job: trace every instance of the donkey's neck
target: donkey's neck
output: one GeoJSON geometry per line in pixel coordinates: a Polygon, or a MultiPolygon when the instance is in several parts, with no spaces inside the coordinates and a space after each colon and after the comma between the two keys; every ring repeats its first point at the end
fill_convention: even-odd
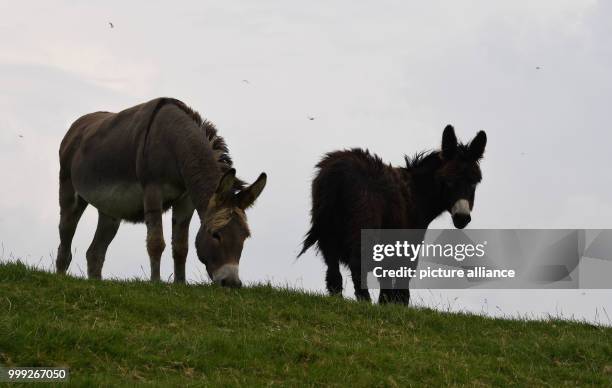
{"type": "Polygon", "coordinates": [[[414,198],[414,202],[415,208],[411,210],[416,213],[418,228],[426,229],[432,221],[443,213],[445,209],[438,184],[435,181],[433,173],[423,173],[418,171],[411,173],[412,183],[411,191],[414,198]]]}
{"type": "Polygon", "coordinates": [[[199,128],[199,133],[194,133],[184,137],[177,142],[178,149],[177,156],[179,168],[188,192],[201,220],[204,219],[210,201],[217,187],[223,172],[208,141],[203,135],[199,128]]]}

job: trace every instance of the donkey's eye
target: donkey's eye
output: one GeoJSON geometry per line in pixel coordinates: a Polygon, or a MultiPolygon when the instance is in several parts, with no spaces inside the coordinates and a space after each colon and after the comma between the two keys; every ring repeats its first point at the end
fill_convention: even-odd
{"type": "Polygon", "coordinates": [[[217,232],[213,232],[212,235],[213,238],[218,241],[221,241],[221,235],[217,232]]]}

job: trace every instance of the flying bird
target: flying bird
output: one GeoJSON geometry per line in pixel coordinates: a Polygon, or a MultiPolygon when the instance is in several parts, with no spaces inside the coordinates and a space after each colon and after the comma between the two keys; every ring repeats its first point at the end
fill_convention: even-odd
{"type": "Polygon", "coordinates": [[[243,79],[242,82],[246,84],[250,84],[250,83],[247,79],[243,79]]]}
{"type": "Polygon", "coordinates": [[[308,116],[307,119],[311,121],[314,120],[314,117],[310,116],[308,116]]]}
{"type": "Polygon", "coordinates": [[[536,66],[536,70],[540,70],[542,68],[540,66],[536,66]]]}
{"type": "Polygon", "coordinates": [[[19,138],[23,138],[23,135],[21,134],[18,135],[19,138]]]}
{"type": "Polygon", "coordinates": [[[114,28],[114,24],[111,22],[108,23],[111,29],[114,28]]]}

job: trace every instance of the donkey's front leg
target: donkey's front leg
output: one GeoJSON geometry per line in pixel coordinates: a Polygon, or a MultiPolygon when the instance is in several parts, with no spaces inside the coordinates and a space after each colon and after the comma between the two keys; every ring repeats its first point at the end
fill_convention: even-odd
{"type": "Polygon", "coordinates": [[[151,276],[151,281],[160,281],[160,264],[161,256],[165,248],[165,244],[163,235],[162,216],[162,207],[161,188],[154,185],[146,187],[144,191],[144,202],[145,220],[147,228],[147,250],[150,258],[151,276]]]}
{"type": "Polygon", "coordinates": [[[194,207],[189,196],[185,196],[185,198],[181,200],[173,206],[172,223],[172,251],[174,263],[174,283],[185,283],[185,265],[188,252],[188,243],[189,227],[192,216],[194,212],[194,207]]]}

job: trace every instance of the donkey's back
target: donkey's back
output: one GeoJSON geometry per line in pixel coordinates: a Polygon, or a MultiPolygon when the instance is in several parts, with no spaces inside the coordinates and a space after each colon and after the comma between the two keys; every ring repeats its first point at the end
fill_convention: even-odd
{"type": "Polygon", "coordinates": [[[102,111],[86,114],[75,121],[70,127],[60,145],[60,169],[73,178],[82,178],[92,175],[91,170],[95,171],[96,182],[81,182],[85,184],[98,184],[108,178],[115,180],[134,180],[136,176],[136,162],[148,131],[155,112],[162,104],[170,99],[159,98],[124,110],[116,113],[102,111]]]}
{"type": "Polygon", "coordinates": [[[308,233],[302,253],[317,242],[319,249],[338,255],[339,260],[348,264],[350,254],[354,246],[355,239],[359,240],[361,228],[377,228],[390,227],[402,220],[396,220],[397,206],[403,206],[401,185],[397,171],[384,163],[378,156],[370,154],[368,150],[357,149],[329,152],[317,165],[318,172],[312,184],[312,227],[308,233]]]}
{"type": "Polygon", "coordinates": [[[113,113],[100,111],[84,115],[77,119],[70,127],[62,140],[59,150],[60,167],[64,170],[69,170],[71,166],[72,158],[80,145],[86,132],[96,127],[106,118],[114,114],[113,113]]]}

